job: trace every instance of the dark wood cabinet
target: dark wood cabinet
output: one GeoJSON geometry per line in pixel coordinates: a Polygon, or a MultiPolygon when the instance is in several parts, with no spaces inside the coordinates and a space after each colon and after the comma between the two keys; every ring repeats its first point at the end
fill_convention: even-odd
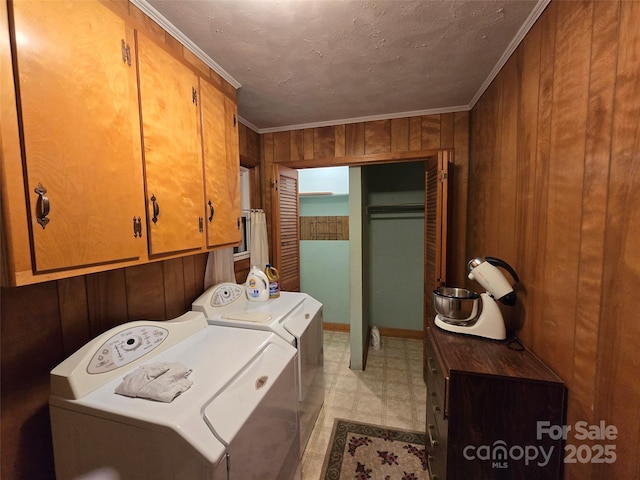
{"type": "Polygon", "coordinates": [[[562,381],[527,349],[516,350],[502,342],[446,332],[432,325],[427,328],[426,342],[427,422],[427,454],[431,480],[487,479],[561,479],[563,470],[564,446],[562,439],[553,439],[548,433],[550,427],[565,425],[567,391],[562,381]]]}

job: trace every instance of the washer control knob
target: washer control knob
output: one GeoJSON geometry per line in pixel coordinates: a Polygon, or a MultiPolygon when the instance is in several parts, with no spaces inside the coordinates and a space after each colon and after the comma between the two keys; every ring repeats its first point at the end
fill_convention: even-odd
{"type": "Polygon", "coordinates": [[[142,338],[137,335],[135,335],[130,337],[123,343],[122,348],[127,351],[131,351],[134,350],[140,346],[142,342],[142,338]]]}

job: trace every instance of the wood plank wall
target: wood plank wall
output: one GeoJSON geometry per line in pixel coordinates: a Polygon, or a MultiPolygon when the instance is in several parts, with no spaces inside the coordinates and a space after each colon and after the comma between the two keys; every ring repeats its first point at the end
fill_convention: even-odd
{"type": "MultiPolygon", "coordinates": [[[[637,409],[640,404],[640,356],[636,350],[640,329],[635,292],[640,284],[640,193],[640,2],[614,1],[552,2],[471,112],[469,211],[467,227],[467,252],[471,255],[494,255],[506,259],[520,275],[519,307],[510,311],[510,324],[518,324],[522,340],[568,384],[568,425],[583,420],[595,425],[601,420],[618,428],[617,440],[592,442],[596,444],[615,444],[616,462],[566,464],[565,479],[640,479],[640,416],[637,409]]],[[[570,433],[568,442],[577,446],[586,442],[573,439],[570,433]]]]}
{"type": "MultiPolygon", "coordinates": [[[[424,159],[443,149],[455,149],[454,161],[451,167],[450,190],[450,245],[447,270],[449,283],[464,282],[466,265],[465,241],[467,197],[469,127],[469,112],[452,113],[420,116],[346,124],[261,134],[261,167],[263,172],[262,185],[263,192],[270,192],[273,163],[281,164],[293,168],[305,168],[347,165],[363,165],[393,161],[398,162],[424,159]]],[[[271,232],[271,204],[270,195],[263,193],[262,202],[267,215],[268,231],[271,232]]]]}
{"type": "Polygon", "coordinates": [[[260,137],[258,133],[246,126],[241,122],[239,122],[239,152],[241,165],[248,168],[258,167],[260,164],[260,137]]]}

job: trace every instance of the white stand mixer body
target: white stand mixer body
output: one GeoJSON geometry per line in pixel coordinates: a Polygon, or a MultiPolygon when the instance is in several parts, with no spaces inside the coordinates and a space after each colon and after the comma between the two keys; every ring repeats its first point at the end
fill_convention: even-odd
{"type": "Polygon", "coordinates": [[[456,325],[448,323],[442,320],[439,315],[436,315],[435,324],[444,330],[489,338],[497,340],[502,340],[506,339],[506,330],[504,320],[498,305],[488,293],[481,293],[482,305],[482,310],[476,322],[471,325],[456,325]]]}

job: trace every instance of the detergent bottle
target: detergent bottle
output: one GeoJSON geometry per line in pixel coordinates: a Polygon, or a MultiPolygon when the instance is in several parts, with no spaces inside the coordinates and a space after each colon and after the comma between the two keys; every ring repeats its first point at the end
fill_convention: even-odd
{"type": "Polygon", "coordinates": [[[269,280],[263,271],[256,265],[251,267],[251,268],[246,280],[245,285],[246,294],[249,301],[267,301],[269,298],[269,280]]]}
{"type": "Polygon", "coordinates": [[[277,298],[280,296],[279,279],[279,273],[277,269],[269,264],[267,264],[265,270],[266,275],[269,281],[269,298],[277,298]]]}
{"type": "Polygon", "coordinates": [[[377,326],[373,326],[371,333],[371,337],[370,346],[375,350],[380,350],[381,348],[381,339],[379,330],[377,326]]]}

